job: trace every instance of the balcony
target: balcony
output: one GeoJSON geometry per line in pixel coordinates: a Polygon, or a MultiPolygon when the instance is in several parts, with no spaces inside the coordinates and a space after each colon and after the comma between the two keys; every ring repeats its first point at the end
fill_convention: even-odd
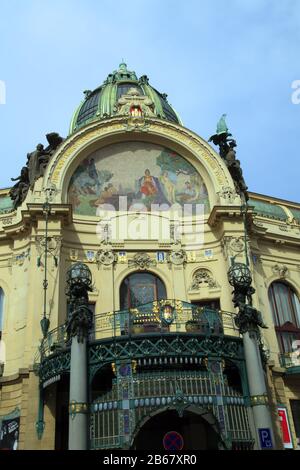
{"type": "MultiPolygon", "coordinates": [[[[211,356],[243,360],[243,346],[238,330],[234,323],[234,314],[202,307],[178,300],[168,300],[164,299],[146,304],[133,309],[99,314],[94,316],[94,324],[89,334],[88,348],[89,360],[89,367],[95,369],[101,364],[123,360],[130,358],[138,360],[155,360],[161,358],[173,358],[177,360],[189,360],[193,358],[203,358],[211,356]]],[[[49,332],[46,338],[42,341],[39,352],[39,357],[36,361],[41,382],[46,382],[58,374],[70,371],[70,341],[67,336],[65,324],[49,332]]]]}
{"type": "Polygon", "coordinates": [[[290,352],[279,355],[280,366],[286,369],[286,374],[289,375],[299,375],[300,373],[300,350],[292,352],[290,352]]]}

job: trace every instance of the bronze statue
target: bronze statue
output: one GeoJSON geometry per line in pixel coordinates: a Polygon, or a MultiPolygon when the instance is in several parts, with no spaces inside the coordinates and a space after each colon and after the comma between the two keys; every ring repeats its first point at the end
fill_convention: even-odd
{"type": "Polygon", "coordinates": [[[25,199],[28,192],[29,186],[29,172],[27,167],[23,167],[20,176],[16,178],[11,178],[11,181],[18,181],[10,190],[9,194],[11,198],[13,201],[13,209],[16,210],[18,206],[22,204],[25,199]]]}
{"type": "Polygon", "coordinates": [[[243,175],[242,169],[240,163],[240,161],[236,159],[236,153],[234,149],[236,146],[235,140],[232,139],[228,140],[229,147],[227,152],[224,158],[227,165],[229,171],[233,179],[238,193],[244,193],[246,201],[249,199],[247,192],[248,188],[245,182],[243,175]]]}
{"type": "Polygon", "coordinates": [[[27,154],[27,164],[29,173],[29,177],[30,187],[32,190],[35,181],[38,178],[40,163],[39,164],[40,159],[45,151],[44,152],[44,147],[42,144],[38,144],[35,151],[32,152],[27,154]]]}
{"type": "Polygon", "coordinates": [[[45,172],[47,166],[52,155],[64,139],[56,133],[50,133],[46,135],[46,137],[49,144],[45,150],[43,144],[38,144],[35,151],[27,154],[27,164],[29,169],[29,173],[30,187],[32,189],[36,180],[43,176],[45,172]]]}
{"type": "Polygon", "coordinates": [[[25,199],[29,189],[33,189],[35,181],[44,175],[47,166],[52,155],[64,140],[59,134],[54,132],[46,135],[47,140],[49,145],[45,148],[42,144],[38,144],[33,152],[27,154],[27,161],[26,166],[22,168],[21,175],[17,178],[11,180],[14,181],[19,181],[10,191],[10,196],[13,201],[14,210],[22,204],[25,199]]]}
{"type": "Polygon", "coordinates": [[[235,140],[232,138],[232,134],[228,130],[225,120],[226,115],[223,114],[217,125],[217,133],[210,137],[209,142],[213,142],[214,144],[219,146],[219,152],[221,157],[225,162],[231,175],[235,185],[236,190],[239,194],[244,196],[245,202],[248,202],[249,196],[247,192],[248,188],[245,182],[243,175],[241,166],[240,161],[236,159],[236,153],[234,149],[237,145],[235,140]]]}

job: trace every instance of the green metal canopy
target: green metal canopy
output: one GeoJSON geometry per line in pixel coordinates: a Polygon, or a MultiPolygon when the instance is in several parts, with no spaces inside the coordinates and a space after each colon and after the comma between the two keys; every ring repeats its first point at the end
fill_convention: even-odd
{"type": "Polygon", "coordinates": [[[88,90],[84,91],[85,98],[76,110],[73,116],[70,127],[69,134],[71,134],[83,126],[94,121],[112,117],[117,114],[117,103],[121,96],[125,94],[132,88],[137,89],[141,95],[149,98],[154,104],[154,114],[159,118],[170,121],[175,123],[182,124],[180,118],[176,112],[167,101],[167,95],[158,91],[149,84],[148,76],[144,75],[138,79],[135,72],[128,70],[126,65],[123,61],[119,66],[119,69],[108,75],[107,79],[103,83],[103,84],[92,91],[88,90]]]}

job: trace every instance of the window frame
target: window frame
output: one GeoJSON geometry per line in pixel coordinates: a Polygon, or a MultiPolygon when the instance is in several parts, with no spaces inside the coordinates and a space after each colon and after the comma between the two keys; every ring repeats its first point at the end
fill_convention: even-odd
{"type": "Polygon", "coordinates": [[[289,284],[280,280],[275,280],[270,286],[268,292],[269,302],[272,313],[276,335],[280,350],[283,354],[291,352],[290,347],[287,351],[286,344],[288,337],[294,335],[295,339],[300,339],[300,322],[294,301],[295,297],[299,303],[299,298],[294,288],[289,284]],[[278,290],[284,286],[287,296],[286,301],[289,308],[288,314],[289,320],[285,321],[281,311],[285,308],[281,301],[283,293],[278,290]],[[278,289],[276,293],[276,288],[278,289]],[[279,305],[278,299],[280,301],[279,305]]]}

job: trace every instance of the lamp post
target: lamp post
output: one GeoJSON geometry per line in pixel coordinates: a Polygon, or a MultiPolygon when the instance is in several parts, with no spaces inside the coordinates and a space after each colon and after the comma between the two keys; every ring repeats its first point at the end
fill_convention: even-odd
{"type": "Polygon", "coordinates": [[[71,266],[67,273],[67,295],[69,299],[70,307],[70,314],[67,325],[67,331],[68,337],[71,341],[70,389],[69,400],[69,450],[87,450],[88,393],[87,385],[88,381],[87,358],[87,344],[88,334],[92,324],[92,313],[88,306],[88,292],[92,290],[92,276],[88,266],[79,262],[71,266]]]}
{"type": "Polygon", "coordinates": [[[249,197],[240,162],[236,158],[236,142],[229,131],[225,119],[227,114],[223,114],[217,125],[217,132],[208,140],[219,146],[219,152],[227,167],[232,178],[236,191],[240,195],[242,203],[241,208],[241,214],[243,217],[244,228],[245,258],[246,264],[242,263],[235,263],[233,258],[233,263],[228,272],[229,283],[233,286],[233,302],[238,311],[235,321],[243,338],[251,404],[253,411],[254,420],[257,431],[257,440],[261,448],[272,448],[274,440],[272,429],[271,415],[267,403],[267,392],[259,347],[260,337],[260,332],[259,328],[265,328],[262,318],[261,313],[252,306],[252,296],[256,290],[252,287],[252,279],[251,272],[249,268],[249,261],[247,245],[247,221],[248,203],[249,197]]]}
{"type": "Polygon", "coordinates": [[[272,423],[270,410],[268,404],[268,397],[260,351],[259,347],[260,337],[260,332],[259,328],[266,328],[263,322],[261,313],[252,306],[252,296],[255,290],[252,286],[252,277],[249,267],[243,263],[234,263],[230,268],[228,272],[229,283],[233,286],[233,302],[238,311],[235,322],[239,330],[243,337],[243,341],[245,353],[246,365],[250,395],[250,404],[252,408],[257,437],[257,441],[261,449],[266,448],[273,449],[274,436],[272,429],[272,423]]]}

